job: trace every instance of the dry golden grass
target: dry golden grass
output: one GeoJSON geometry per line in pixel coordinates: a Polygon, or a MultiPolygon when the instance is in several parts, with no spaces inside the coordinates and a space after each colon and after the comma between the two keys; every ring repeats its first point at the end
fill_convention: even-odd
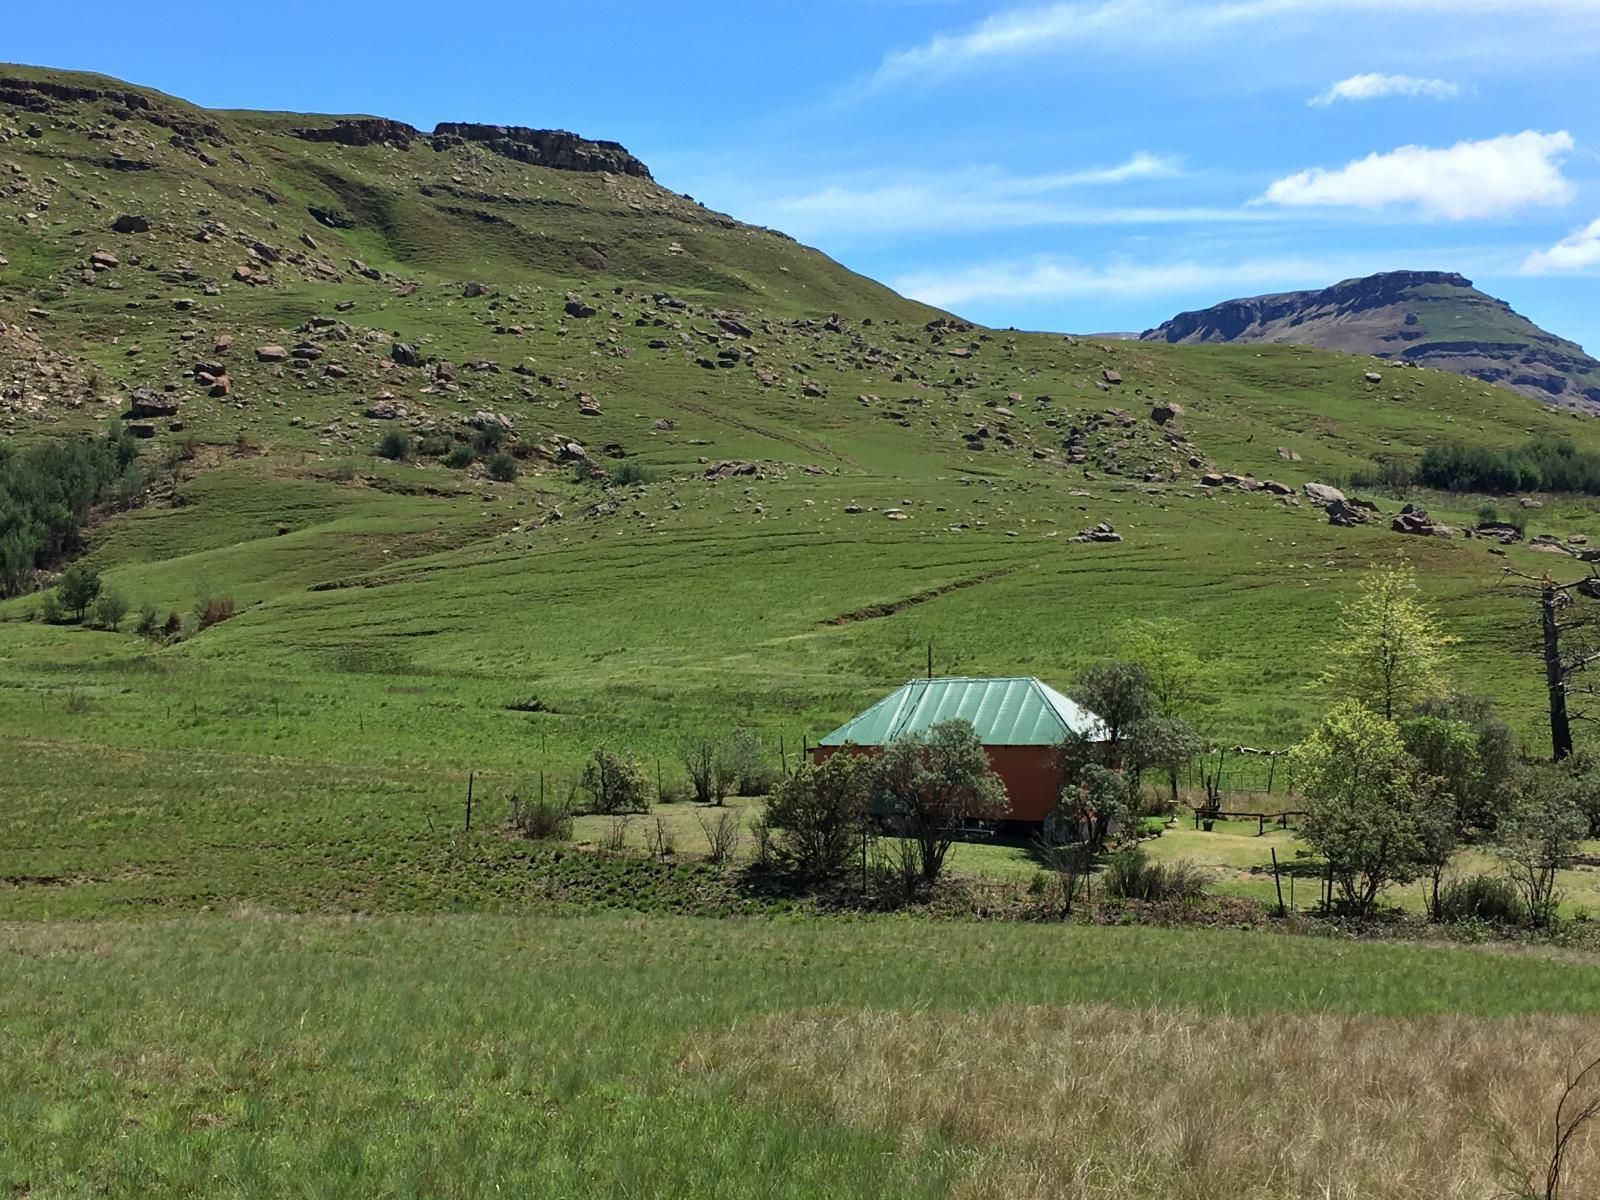
{"type": "MultiPolygon", "coordinates": [[[[1449,1016],[1397,1020],[1331,1015],[1206,1016],[1192,1011],[1127,1010],[1098,1006],[1014,1008],[985,1012],[808,1011],[781,1015],[691,1049],[685,1067],[730,1077],[739,1093],[875,1131],[892,1131],[919,1145],[930,1133],[958,1147],[967,1168],[957,1195],[974,1200],[1080,1197],[1098,1200],[1482,1200],[1507,1194],[1513,1155],[1533,1167],[1542,1184],[1553,1113],[1577,1054],[1600,1047],[1600,1021],[1557,1016],[1498,1020],[1449,1016]]],[[[1573,1152],[1563,1198],[1600,1197],[1600,1130],[1589,1130],[1573,1152]]]]}

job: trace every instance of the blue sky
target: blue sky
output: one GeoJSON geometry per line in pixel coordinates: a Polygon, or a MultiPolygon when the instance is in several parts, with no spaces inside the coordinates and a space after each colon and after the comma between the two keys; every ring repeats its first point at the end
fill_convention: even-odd
{"type": "Polygon", "coordinates": [[[1600,348],[1600,0],[1099,0],[1011,5],[945,0],[825,0],[656,4],[189,3],[157,0],[141,5],[58,2],[9,11],[0,58],[106,72],[214,106],[375,113],[427,126],[449,118],[561,127],[622,142],[649,163],[660,182],[743,219],[775,226],[904,291],[992,324],[1080,331],[1135,330],[1231,296],[1320,285],[1386,268],[1458,269],[1550,330],[1600,348]]]}

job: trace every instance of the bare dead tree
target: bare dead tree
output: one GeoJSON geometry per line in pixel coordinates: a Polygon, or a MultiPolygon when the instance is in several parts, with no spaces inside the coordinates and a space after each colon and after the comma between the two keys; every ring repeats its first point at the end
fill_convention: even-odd
{"type": "Polygon", "coordinates": [[[1568,1193],[1563,1190],[1571,1152],[1577,1148],[1581,1137],[1593,1122],[1600,1120],[1600,1058],[1570,1076],[1556,1108],[1550,1153],[1541,1186],[1534,1173],[1521,1166],[1516,1168],[1519,1179],[1510,1192],[1502,1194],[1507,1200],[1559,1200],[1568,1193]]]}
{"type": "Polygon", "coordinates": [[[1600,599],[1600,577],[1591,566],[1589,574],[1569,583],[1557,583],[1548,572],[1538,577],[1506,568],[1502,578],[1516,581],[1518,593],[1538,599],[1541,629],[1539,648],[1545,671],[1553,760],[1561,761],[1573,754],[1572,721],[1593,720],[1586,704],[1574,705],[1574,700],[1591,701],[1600,696],[1600,687],[1587,675],[1590,667],[1600,662],[1600,609],[1583,601],[1600,599]]]}

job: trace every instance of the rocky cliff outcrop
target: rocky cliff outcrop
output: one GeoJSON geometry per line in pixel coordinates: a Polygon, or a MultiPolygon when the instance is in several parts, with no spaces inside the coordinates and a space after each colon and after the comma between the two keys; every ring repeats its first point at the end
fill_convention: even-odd
{"type": "Polygon", "coordinates": [[[1600,363],[1575,344],[1541,330],[1502,301],[1475,289],[1470,280],[1455,272],[1395,271],[1340,282],[1328,288],[1233,299],[1203,310],[1186,312],[1141,335],[1141,339],[1181,343],[1263,342],[1301,345],[1373,355],[1472,376],[1557,405],[1600,413],[1600,363]]]}
{"type": "Polygon", "coordinates": [[[592,141],[563,130],[540,130],[514,126],[500,126],[460,122],[438,124],[432,136],[435,150],[469,142],[481,144],[497,154],[528,164],[563,170],[595,172],[602,171],[650,179],[648,167],[618,143],[607,141],[592,141]]]}
{"type": "Polygon", "coordinates": [[[566,131],[462,122],[441,122],[429,136],[407,123],[380,118],[339,118],[329,125],[293,129],[293,135],[306,141],[335,143],[354,147],[384,145],[407,151],[413,142],[427,140],[436,152],[468,144],[482,145],[494,153],[526,164],[561,170],[584,172],[608,172],[648,179],[652,177],[646,165],[616,142],[591,140],[566,131]]]}

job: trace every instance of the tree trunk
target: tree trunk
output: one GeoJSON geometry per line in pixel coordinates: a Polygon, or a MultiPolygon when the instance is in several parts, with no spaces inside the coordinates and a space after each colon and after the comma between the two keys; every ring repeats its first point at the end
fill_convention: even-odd
{"type": "Polygon", "coordinates": [[[1572,737],[1566,703],[1566,683],[1559,651],[1559,630],[1556,614],[1556,592],[1553,584],[1547,579],[1542,586],[1541,599],[1544,651],[1553,757],[1558,763],[1570,756],[1573,749],[1572,737]]]}

